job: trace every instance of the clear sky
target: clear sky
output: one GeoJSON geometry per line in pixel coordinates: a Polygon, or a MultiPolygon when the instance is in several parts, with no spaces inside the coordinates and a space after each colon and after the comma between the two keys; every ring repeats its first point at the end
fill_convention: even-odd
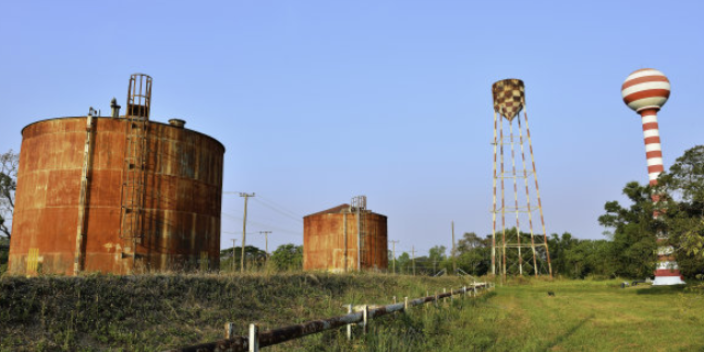
{"type": "MultiPolygon", "coordinates": [[[[491,233],[493,115],[490,84],[503,78],[519,78],[525,81],[529,117],[548,234],[567,231],[584,240],[604,238],[597,220],[607,200],[623,200],[620,191],[629,180],[648,181],[640,118],[623,104],[619,90],[624,79],[635,69],[653,67],[667,74],[672,84],[672,96],[659,115],[666,169],[685,150],[704,141],[704,122],[700,108],[704,73],[704,2],[700,1],[236,1],[4,1],[0,2],[0,151],[20,149],[22,127],[40,119],[87,114],[90,105],[108,115],[110,99],[115,96],[124,107],[129,74],[141,71],[154,77],[152,120],[186,119],[186,127],[212,136],[226,145],[224,191],[257,193],[250,203],[248,233],[270,230],[270,250],[283,243],[302,244],[302,216],[348,202],[354,195],[367,195],[369,209],[388,216],[389,240],[399,240],[397,252],[414,247],[424,252],[435,244],[450,246],[450,222],[454,220],[457,232],[491,233]]],[[[224,195],[222,247],[229,246],[233,237],[241,239],[243,200],[236,194],[224,195]]],[[[250,243],[264,248],[264,237],[252,234],[250,243]]]]}

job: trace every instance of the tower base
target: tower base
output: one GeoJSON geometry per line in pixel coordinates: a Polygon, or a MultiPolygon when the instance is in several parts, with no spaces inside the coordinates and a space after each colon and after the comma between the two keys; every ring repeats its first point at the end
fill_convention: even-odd
{"type": "Polygon", "coordinates": [[[680,276],[656,276],[652,284],[654,286],[663,286],[678,285],[682,285],[686,284],[681,278],[680,276]]]}

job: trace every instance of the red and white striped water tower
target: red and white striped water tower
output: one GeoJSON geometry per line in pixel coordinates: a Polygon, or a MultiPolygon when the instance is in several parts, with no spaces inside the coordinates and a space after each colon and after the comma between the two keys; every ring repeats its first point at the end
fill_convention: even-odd
{"type": "MultiPolygon", "coordinates": [[[[670,83],[666,76],[658,70],[648,68],[635,71],[628,76],[622,86],[622,95],[624,102],[641,116],[643,129],[649,180],[651,186],[656,186],[658,177],[664,170],[657,118],[657,113],[666,102],[670,94],[670,83]]],[[[665,244],[668,237],[664,234],[658,234],[658,260],[653,285],[671,285],[684,284],[676,261],[674,257],[674,250],[672,246],[665,244]]],[[[653,194],[652,199],[655,204],[659,201],[659,195],[653,194]]],[[[656,209],[653,213],[654,218],[659,217],[659,213],[656,209]]]]}

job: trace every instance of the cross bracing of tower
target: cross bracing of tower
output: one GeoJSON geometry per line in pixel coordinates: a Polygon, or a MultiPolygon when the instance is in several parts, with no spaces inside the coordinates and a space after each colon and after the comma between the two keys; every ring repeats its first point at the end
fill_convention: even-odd
{"type": "Polygon", "coordinates": [[[515,79],[507,79],[495,83],[492,88],[494,103],[494,139],[493,143],[494,155],[493,181],[492,238],[492,274],[497,275],[497,264],[501,265],[498,272],[503,276],[516,274],[523,275],[525,269],[535,275],[548,274],[552,278],[552,273],[544,218],[526,109],[523,81],[515,79]],[[534,217],[539,217],[542,232],[534,231],[534,217]],[[517,149],[520,153],[520,164],[517,166],[517,149]],[[514,131],[514,119],[516,123],[518,136],[514,131]],[[507,125],[508,135],[505,135],[505,125],[507,125]],[[527,153],[530,158],[530,163],[526,160],[527,153]]]}

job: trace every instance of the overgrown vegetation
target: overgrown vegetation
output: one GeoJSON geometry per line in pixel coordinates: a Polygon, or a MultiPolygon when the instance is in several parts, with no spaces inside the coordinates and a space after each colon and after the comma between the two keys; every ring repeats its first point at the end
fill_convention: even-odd
{"type": "Polygon", "coordinates": [[[0,237],[0,275],[4,274],[7,270],[8,261],[9,257],[9,247],[10,241],[6,238],[0,237]]]}
{"type": "MultiPolygon", "coordinates": [[[[450,287],[459,287],[464,283],[458,278],[433,278],[362,274],[356,275],[299,274],[270,275],[256,274],[238,276],[174,275],[114,276],[95,275],[80,277],[45,276],[36,278],[6,277],[0,278],[0,351],[83,350],[140,350],[157,351],[220,339],[224,336],[223,323],[232,322],[241,329],[238,333],[244,334],[249,323],[259,323],[263,329],[285,326],[310,320],[347,314],[342,304],[390,304],[393,296],[414,298],[450,287]]],[[[319,350],[327,350],[327,341],[339,333],[333,333],[291,343],[284,349],[297,348],[308,351],[314,345],[319,350]]]]}
{"type": "MultiPolygon", "coordinates": [[[[466,284],[456,277],[437,278],[363,274],[353,275],[299,274],[227,276],[188,275],[52,277],[31,278],[5,277],[0,280],[0,351],[91,351],[95,350],[136,351],[159,351],[223,338],[225,322],[234,322],[238,329],[235,333],[245,335],[248,323],[258,323],[263,330],[346,313],[343,304],[389,304],[394,296],[418,297],[444,288],[466,284]]],[[[646,350],[650,351],[695,350],[704,345],[703,323],[704,295],[701,287],[662,287],[636,286],[623,289],[616,280],[555,280],[524,278],[511,279],[478,299],[446,301],[438,305],[429,304],[413,308],[406,314],[395,314],[372,321],[369,333],[365,335],[355,326],[353,341],[347,340],[343,329],[314,335],[265,349],[269,351],[445,351],[646,350]]]]}
{"type": "Polygon", "coordinates": [[[10,225],[14,208],[14,202],[16,187],[17,174],[19,166],[19,154],[10,149],[8,152],[0,154],[0,236],[5,236],[9,239],[11,236],[11,230],[10,225]]]}

